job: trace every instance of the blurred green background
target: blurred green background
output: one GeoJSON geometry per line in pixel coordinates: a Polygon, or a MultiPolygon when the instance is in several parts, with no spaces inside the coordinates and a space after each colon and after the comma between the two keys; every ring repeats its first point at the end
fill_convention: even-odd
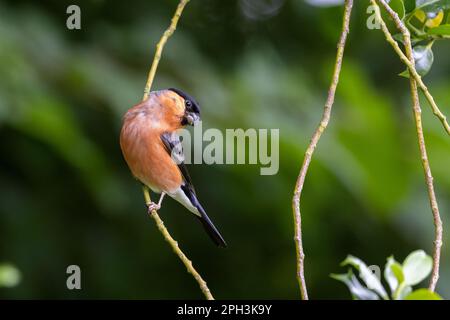
{"type": "MultiPolygon", "coordinates": [[[[177,1],[80,1],[82,30],[67,30],[66,25],[68,1],[1,1],[0,10],[0,263],[18,285],[0,288],[1,298],[203,298],[197,285],[164,241],[145,210],[140,186],[131,176],[121,154],[118,141],[122,115],[141,98],[156,43],[174,12],[177,1]],[[81,266],[83,290],[66,289],[66,267],[72,264],[81,266]]],[[[189,165],[201,202],[228,242],[228,249],[218,249],[211,243],[196,220],[179,204],[167,198],[160,213],[175,238],[207,281],[216,298],[254,298],[297,299],[299,295],[296,279],[291,200],[293,189],[307,143],[320,118],[328,88],[341,24],[342,7],[319,8],[300,1],[233,1],[193,0],[188,4],[176,32],[167,45],[152,89],[178,87],[190,93],[202,104],[203,128],[280,128],[280,171],[274,176],[259,176],[259,165],[189,165]]],[[[307,281],[311,299],[350,298],[347,288],[329,277],[329,273],[346,271],[338,266],[348,253],[362,258],[366,263],[384,266],[386,257],[392,254],[401,261],[417,247],[432,253],[433,225],[424,184],[412,116],[408,81],[396,75],[404,69],[380,31],[366,28],[366,1],[356,1],[346,54],[331,123],[315,154],[305,186],[302,205],[307,281]]],[[[438,198],[446,230],[450,201],[450,140],[423,100],[425,133],[438,198]]],[[[440,108],[450,116],[450,43],[442,41],[434,44],[435,64],[425,79],[440,108]]],[[[449,233],[445,233],[438,293],[450,298],[450,276],[449,233]]]]}

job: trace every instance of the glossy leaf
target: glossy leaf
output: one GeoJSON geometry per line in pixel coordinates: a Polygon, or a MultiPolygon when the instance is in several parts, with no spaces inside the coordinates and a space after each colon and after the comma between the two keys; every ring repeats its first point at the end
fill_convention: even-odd
{"type": "Polygon", "coordinates": [[[437,13],[433,12],[428,13],[427,15],[427,19],[428,19],[425,24],[427,28],[434,28],[440,25],[443,19],[444,15],[443,10],[439,10],[437,13]]]}
{"type": "Polygon", "coordinates": [[[387,261],[384,271],[384,276],[390,288],[392,294],[396,291],[399,285],[399,284],[403,283],[404,279],[404,277],[402,267],[393,257],[394,256],[390,256],[387,261]]]}
{"type": "Polygon", "coordinates": [[[394,299],[399,300],[404,300],[406,296],[408,296],[412,291],[412,287],[410,286],[404,285],[400,288],[399,289],[397,293],[396,291],[396,297],[395,295],[394,299]]]}
{"type": "Polygon", "coordinates": [[[416,0],[416,8],[420,8],[422,10],[426,13],[436,13],[440,10],[445,10],[450,8],[450,0],[416,0]]]}
{"type": "MultiPolygon", "coordinates": [[[[417,46],[413,48],[413,52],[415,61],[415,66],[417,73],[421,76],[423,76],[427,74],[431,68],[432,65],[434,60],[434,56],[430,45],[426,45],[428,46],[417,46]]],[[[406,70],[400,74],[400,76],[409,77],[409,72],[410,71],[406,70]]]]}
{"type": "Polygon", "coordinates": [[[389,2],[389,6],[397,13],[401,20],[402,19],[403,19],[405,15],[405,9],[404,4],[402,0],[392,0],[389,2]]]}
{"type": "Polygon", "coordinates": [[[354,267],[359,271],[359,275],[365,283],[368,288],[373,290],[377,293],[384,299],[388,299],[388,296],[380,281],[372,272],[366,265],[362,260],[350,255],[343,261],[342,265],[350,265],[354,267]]]}
{"type": "Polygon", "coordinates": [[[405,279],[405,283],[408,285],[415,285],[419,283],[423,280],[430,274],[432,267],[432,261],[431,257],[426,254],[423,250],[417,250],[408,255],[403,264],[403,271],[405,279]]]}
{"type": "Polygon", "coordinates": [[[426,5],[435,1],[437,0],[417,0],[415,1],[416,3],[416,7],[420,7],[421,6],[426,5]]]}
{"type": "Polygon", "coordinates": [[[420,289],[413,291],[413,292],[406,296],[404,300],[442,300],[442,298],[437,294],[427,289],[420,289]]]}
{"type": "Polygon", "coordinates": [[[415,0],[405,0],[403,1],[406,13],[408,13],[414,10],[415,8],[415,0]]]}
{"type": "Polygon", "coordinates": [[[445,24],[434,28],[429,29],[427,32],[428,34],[433,35],[450,36],[450,24],[445,24]]]}
{"type": "Polygon", "coordinates": [[[427,18],[425,12],[422,10],[416,10],[415,15],[414,15],[417,19],[423,23],[427,18]]]}
{"type": "Polygon", "coordinates": [[[377,294],[362,285],[357,278],[353,273],[350,268],[347,274],[332,274],[330,275],[332,278],[342,282],[348,287],[352,295],[354,300],[380,300],[377,294]]]}

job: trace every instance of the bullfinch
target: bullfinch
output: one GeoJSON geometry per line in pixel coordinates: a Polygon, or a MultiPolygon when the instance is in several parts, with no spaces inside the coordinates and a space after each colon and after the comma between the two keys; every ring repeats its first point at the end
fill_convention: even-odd
{"type": "Polygon", "coordinates": [[[226,247],[226,242],[209,218],[197,198],[195,190],[185,164],[180,138],[177,131],[187,125],[195,125],[200,119],[200,111],[198,103],[189,95],[175,88],[151,92],[146,100],[128,110],[123,119],[123,124],[120,135],[120,144],[123,155],[134,177],[154,192],[161,194],[158,203],[152,203],[148,206],[149,211],[160,208],[163,198],[167,194],[185,207],[199,219],[207,233],[217,246],[226,247]]]}

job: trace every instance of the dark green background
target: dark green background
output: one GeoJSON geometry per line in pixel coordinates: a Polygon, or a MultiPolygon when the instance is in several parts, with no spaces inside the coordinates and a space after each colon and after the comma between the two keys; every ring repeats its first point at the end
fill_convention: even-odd
{"type": "MultiPolygon", "coordinates": [[[[195,282],[172,252],[146,214],[139,184],[131,177],[117,142],[123,113],[140,100],[156,42],[168,24],[177,1],[81,1],[82,31],[66,29],[66,8],[72,1],[47,1],[0,1],[0,263],[13,263],[22,273],[22,280],[15,288],[0,288],[0,298],[203,298],[195,282]],[[66,290],[66,268],[75,263],[82,269],[82,291],[66,290]]],[[[176,32],[166,46],[153,88],[179,87],[192,94],[202,105],[203,128],[280,128],[280,171],[275,176],[260,176],[258,165],[191,165],[189,169],[203,205],[230,245],[226,250],[215,248],[192,215],[171,199],[166,200],[160,213],[169,229],[209,285],[216,298],[259,298],[294,299],[299,297],[296,279],[291,200],[293,189],[307,143],[320,117],[328,89],[341,22],[342,7],[317,8],[300,1],[235,1],[193,0],[188,4],[176,32]]],[[[305,186],[302,205],[307,280],[311,298],[350,298],[347,288],[329,277],[329,273],[346,271],[338,265],[350,253],[371,264],[384,265],[386,257],[392,254],[401,262],[410,251],[421,248],[432,254],[433,228],[413,124],[408,81],[396,75],[404,69],[379,30],[367,30],[366,1],[356,1],[348,44],[330,127],[319,144],[305,186]]],[[[423,100],[425,133],[440,206],[446,230],[450,205],[450,140],[423,100]]],[[[425,79],[443,112],[450,115],[450,44],[442,41],[434,44],[435,64],[425,79]]],[[[438,292],[450,298],[450,260],[447,231],[444,238],[441,274],[438,292]]]]}

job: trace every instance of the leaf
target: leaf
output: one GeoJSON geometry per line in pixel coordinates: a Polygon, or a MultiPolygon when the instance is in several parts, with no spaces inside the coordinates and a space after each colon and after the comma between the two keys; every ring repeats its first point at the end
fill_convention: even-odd
{"type": "Polygon", "coordinates": [[[433,28],[439,26],[443,20],[444,14],[442,10],[440,10],[436,13],[428,13],[427,16],[428,19],[425,24],[427,28],[433,28]]]}
{"type": "MultiPolygon", "coordinates": [[[[395,40],[400,43],[404,43],[403,39],[403,35],[401,33],[397,33],[392,36],[394,39],[395,40]]],[[[413,46],[419,42],[423,40],[419,38],[411,38],[411,43],[413,46]]]]}
{"type": "Polygon", "coordinates": [[[403,34],[399,33],[397,33],[392,36],[394,39],[395,40],[401,43],[403,43],[403,34]]]}
{"type": "Polygon", "coordinates": [[[414,10],[415,8],[415,0],[403,0],[406,13],[408,13],[414,10]]]}
{"type": "Polygon", "coordinates": [[[402,0],[391,0],[389,3],[389,5],[398,15],[400,19],[403,19],[405,15],[405,8],[402,0]]]}
{"type": "Polygon", "coordinates": [[[397,262],[395,262],[391,267],[394,274],[396,278],[400,284],[404,282],[405,278],[404,279],[404,274],[403,270],[402,265],[401,265],[397,262]]]}
{"type": "Polygon", "coordinates": [[[427,289],[423,289],[423,288],[414,291],[408,295],[406,296],[404,300],[442,300],[442,297],[441,297],[437,294],[427,289]]]}
{"type": "Polygon", "coordinates": [[[332,278],[342,282],[348,287],[352,295],[353,299],[358,300],[379,300],[378,295],[374,292],[364,287],[353,273],[350,268],[347,274],[332,274],[330,275],[332,278]]]}
{"type": "MultiPolygon", "coordinates": [[[[417,46],[413,48],[413,53],[415,62],[415,66],[417,73],[421,76],[426,75],[430,70],[434,60],[434,56],[431,47],[431,43],[425,46],[417,46]]],[[[409,72],[410,71],[406,70],[398,75],[409,78],[409,72]]]]}
{"type": "Polygon", "coordinates": [[[412,291],[412,287],[410,286],[402,286],[398,291],[395,298],[397,300],[404,300],[406,296],[408,296],[412,291]]]}
{"type": "Polygon", "coordinates": [[[416,0],[416,10],[420,8],[422,10],[426,13],[436,13],[440,10],[445,10],[449,8],[450,8],[450,0],[416,0]]]}
{"type": "Polygon", "coordinates": [[[450,24],[444,24],[430,29],[426,32],[431,35],[435,35],[450,36],[450,24]]]}
{"type": "Polygon", "coordinates": [[[421,7],[419,6],[426,5],[428,3],[430,3],[435,1],[437,0],[418,0],[414,1],[416,2],[416,7],[421,7]]]}
{"type": "Polygon", "coordinates": [[[433,19],[441,10],[445,11],[445,10],[450,8],[450,0],[416,0],[416,7],[410,12],[411,5],[405,3],[405,7],[407,6],[406,12],[409,12],[405,17],[406,22],[408,20],[413,16],[415,16],[424,23],[425,16],[426,17],[433,19]],[[419,12],[422,11],[422,13],[419,12]]]}
{"type": "Polygon", "coordinates": [[[432,261],[431,257],[426,254],[423,250],[417,250],[408,255],[403,263],[403,271],[405,279],[405,284],[410,285],[415,285],[419,283],[423,280],[430,274],[432,267],[432,261]]]}
{"type": "Polygon", "coordinates": [[[378,293],[383,299],[389,299],[389,298],[379,279],[373,274],[362,260],[353,256],[349,255],[342,263],[342,265],[351,265],[359,271],[359,275],[369,289],[371,289],[378,293]]]}
{"type": "Polygon", "coordinates": [[[402,267],[393,257],[394,256],[390,256],[387,260],[387,261],[384,272],[384,276],[390,288],[392,295],[394,295],[394,293],[397,289],[400,284],[404,282],[404,277],[402,267]]]}

